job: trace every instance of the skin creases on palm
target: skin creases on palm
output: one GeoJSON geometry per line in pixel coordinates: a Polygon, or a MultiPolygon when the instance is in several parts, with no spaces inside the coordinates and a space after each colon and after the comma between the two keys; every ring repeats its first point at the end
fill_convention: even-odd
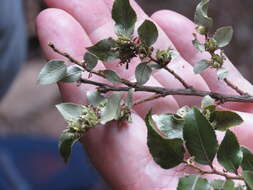
{"type": "MultiPolygon", "coordinates": [[[[200,98],[174,96],[163,98],[136,107],[133,116],[133,122],[119,127],[115,121],[105,126],[99,126],[85,134],[82,141],[93,163],[112,187],[119,190],[124,189],[138,190],[142,189],[151,190],[176,189],[177,184],[179,177],[190,171],[181,166],[168,170],[161,169],[153,160],[146,145],[147,131],[143,118],[149,109],[152,108],[154,112],[159,113],[172,112],[184,105],[198,105],[200,102],[200,98]]],[[[98,41],[108,37],[114,36],[113,24],[110,10],[114,0],[60,0],[44,0],[50,8],[41,12],[37,19],[37,29],[40,42],[47,59],[64,59],[47,46],[48,42],[52,42],[59,48],[67,52],[76,58],[81,60],[85,52],[85,48],[90,46],[98,41]]],[[[178,50],[182,57],[178,57],[169,67],[174,70],[185,79],[188,83],[201,90],[209,90],[232,94],[234,92],[217,79],[215,73],[211,71],[205,72],[202,76],[193,74],[193,69],[191,65],[205,56],[200,54],[195,51],[191,41],[195,26],[190,20],[178,14],[171,11],[159,11],[152,15],[151,19],[156,22],[160,28],[158,40],[154,46],[161,49],[171,47],[178,50]]],[[[250,142],[253,132],[251,127],[252,123],[251,114],[253,110],[252,104],[237,104],[224,105],[228,109],[236,109],[244,119],[244,123],[241,126],[234,129],[239,139],[240,143],[253,149],[253,145],[250,142]]],[[[64,101],[86,104],[86,91],[94,89],[94,86],[84,85],[77,87],[71,84],[59,84],[59,88],[64,101]]],[[[153,78],[149,81],[149,85],[160,85],[169,88],[178,88],[182,87],[180,83],[167,73],[162,71],[154,73],[153,78]]],[[[115,70],[120,76],[130,79],[133,77],[133,71],[138,60],[134,60],[130,65],[130,69],[126,71],[125,67],[115,66],[118,62],[106,63],[100,63],[96,69],[107,68],[115,70]]],[[[231,78],[238,79],[234,81],[241,86],[241,88],[249,93],[253,94],[253,89],[250,83],[243,78],[227,59],[226,66],[230,71],[231,78]]],[[[131,4],[138,14],[138,24],[148,17],[136,3],[131,0],[131,4]]],[[[135,100],[149,95],[145,93],[136,93],[135,100]]],[[[98,81],[102,79],[92,76],[92,80],[98,81]]]]}

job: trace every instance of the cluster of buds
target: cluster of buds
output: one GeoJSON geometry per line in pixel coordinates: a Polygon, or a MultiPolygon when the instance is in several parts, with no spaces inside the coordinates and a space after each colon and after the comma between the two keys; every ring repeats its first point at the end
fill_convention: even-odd
{"type": "Polygon", "coordinates": [[[113,52],[114,51],[118,53],[119,60],[120,58],[120,63],[121,65],[126,64],[126,69],[128,69],[130,61],[133,59],[131,58],[137,57],[138,53],[138,45],[135,40],[133,40],[129,37],[122,34],[121,33],[116,41],[117,47],[113,48],[113,52]]]}
{"type": "Polygon", "coordinates": [[[95,127],[99,122],[99,115],[98,111],[94,108],[90,106],[83,106],[83,111],[81,115],[80,115],[78,119],[74,120],[72,120],[68,121],[68,127],[69,129],[73,129],[76,132],[85,132],[89,129],[95,127]]]}

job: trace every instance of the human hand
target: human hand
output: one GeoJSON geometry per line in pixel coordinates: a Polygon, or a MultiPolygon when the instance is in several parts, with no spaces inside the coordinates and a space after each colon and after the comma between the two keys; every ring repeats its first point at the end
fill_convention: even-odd
{"type": "MultiPolygon", "coordinates": [[[[83,137],[82,142],[92,161],[95,166],[114,189],[121,190],[125,190],[129,189],[133,190],[148,189],[152,190],[171,189],[176,189],[178,179],[187,171],[181,166],[168,170],[161,169],[153,160],[146,145],[147,133],[145,124],[143,120],[144,115],[152,108],[154,113],[175,112],[180,106],[187,105],[197,105],[201,102],[199,98],[171,96],[134,107],[135,112],[132,123],[119,126],[115,122],[89,130],[83,137]]],[[[56,46],[81,60],[86,48],[100,40],[110,36],[114,36],[113,22],[111,18],[111,7],[114,0],[60,0],[45,0],[48,5],[53,8],[43,11],[38,17],[37,22],[37,26],[39,38],[47,59],[64,59],[55,53],[47,46],[48,42],[53,42],[56,46]]],[[[202,76],[193,74],[193,69],[191,65],[206,56],[197,52],[192,45],[191,40],[193,39],[192,34],[195,31],[193,22],[178,14],[170,11],[158,11],[151,18],[157,23],[160,28],[158,40],[154,46],[161,49],[171,47],[178,50],[181,56],[172,63],[169,66],[185,79],[188,83],[201,90],[209,90],[231,94],[235,92],[231,89],[221,82],[216,80],[216,74],[210,70],[203,72],[202,76]]],[[[229,109],[234,109],[239,111],[244,120],[243,126],[234,129],[241,143],[249,147],[253,148],[250,143],[250,139],[253,135],[251,114],[253,110],[252,104],[231,103],[223,105],[229,109]]],[[[83,85],[79,87],[71,84],[59,84],[60,90],[65,101],[69,101],[77,103],[86,104],[86,91],[94,88],[87,85],[83,85]]],[[[149,81],[149,85],[161,85],[168,88],[182,88],[181,84],[166,72],[159,71],[153,74],[153,78],[149,81]]],[[[240,88],[253,95],[253,87],[238,72],[228,60],[224,66],[230,70],[230,77],[240,88]]],[[[136,60],[131,63],[131,68],[126,72],[125,68],[116,66],[115,62],[99,64],[98,68],[109,68],[117,71],[120,76],[131,79],[133,75],[134,65],[139,62],[136,60]]],[[[139,24],[148,17],[136,3],[132,2],[132,5],[138,14],[139,24]]],[[[135,100],[148,96],[148,93],[136,93],[135,100]]],[[[102,80],[93,76],[93,80],[102,80]]]]}

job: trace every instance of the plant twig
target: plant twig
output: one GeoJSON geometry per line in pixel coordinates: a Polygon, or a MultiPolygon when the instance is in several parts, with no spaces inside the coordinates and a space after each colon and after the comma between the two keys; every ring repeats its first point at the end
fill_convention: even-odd
{"type": "Polygon", "coordinates": [[[71,56],[67,53],[60,50],[56,48],[54,44],[51,42],[50,43],[49,41],[48,46],[52,48],[52,50],[61,55],[65,57],[71,62],[76,64],[82,67],[84,67],[84,65],[80,62],[71,56]]]}
{"type": "Polygon", "coordinates": [[[235,90],[238,94],[242,95],[246,95],[246,93],[240,89],[230,81],[226,78],[225,77],[224,81],[228,86],[235,90]]]}
{"type": "Polygon", "coordinates": [[[208,174],[206,175],[211,175],[213,174],[222,176],[226,178],[226,179],[239,180],[244,180],[242,179],[244,178],[239,175],[230,175],[225,173],[218,170],[213,167],[212,168],[210,171],[204,170],[198,167],[192,163],[190,163],[186,161],[183,162],[189,167],[195,170],[196,170],[203,175],[208,174]]]}
{"type": "MultiPolygon", "coordinates": [[[[236,89],[241,93],[238,93],[242,96],[236,96],[217,93],[207,91],[203,91],[197,90],[190,86],[186,84],[184,80],[172,70],[167,67],[163,67],[174,76],[183,84],[186,89],[168,89],[159,87],[147,86],[139,86],[136,84],[124,79],[120,79],[122,80],[120,81],[128,87],[117,87],[111,86],[106,84],[84,79],[81,79],[81,82],[84,83],[93,85],[98,86],[100,91],[105,93],[111,91],[127,91],[131,88],[135,88],[135,91],[152,92],[158,94],[154,97],[150,97],[145,100],[143,100],[139,103],[143,103],[155,99],[153,98],[157,98],[164,97],[170,95],[177,95],[194,96],[198,96],[203,97],[207,95],[208,95],[217,100],[218,100],[223,103],[228,102],[238,102],[253,103],[253,97],[248,95],[236,88],[230,81],[226,80],[230,86],[235,87],[232,89],[236,89]]],[[[69,61],[78,65],[82,67],[86,70],[85,65],[80,62],[67,53],[64,52],[56,48],[54,44],[52,43],[47,44],[56,52],[61,55],[69,59],[69,61]]],[[[102,71],[88,71],[89,72],[98,76],[105,78],[105,77],[102,71]]],[[[154,59],[153,61],[157,61],[157,63],[159,63],[158,61],[154,59]]]]}
{"type": "Polygon", "coordinates": [[[181,82],[182,85],[186,88],[191,88],[191,86],[190,86],[184,81],[185,80],[181,78],[176,72],[172,70],[168,67],[164,67],[164,69],[170,73],[180,82],[181,82]]]}
{"type": "Polygon", "coordinates": [[[164,69],[174,76],[185,88],[191,88],[191,86],[190,86],[185,82],[183,78],[182,78],[174,71],[166,66],[164,66],[163,67],[160,62],[151,56],[149,56],[150,60],[160,65],[164,68],[162,69],[164,69]]]}
{"type": "MultiPolygon", "coordinates": [[[[83,63],[79,61],[74,58],[69,54],[60,50],[61,49],[56,48],[54,44],[51,41],[50,43],[49,41],[48,46],[52,48],[52,50],[61,55],[65,57],[71,62],[80,66],[86,70],[88,72],[94,74],[103,78],[105,78],[105,75],[103,74],[103,70],[95,71],[88,71],[83,63]]],[[[122,79],[121,77],[120,81],[124,84],[128,86],[135,86],[136,84],[129,81],[125,79],[122,79]]]]}
{"type": "Polygon", "coordinates": [[[161,94],[158,94],[151,96],[144,99],[142,99],[134,103],[134,106],[145,103],[146,102],[161,98],[165,96],[166,95],[161,94]]]}
{"type": "Polygon", "coordinates": [[[236,102],[253,103],[253,96],[244,95],[244,96],[229,95],[207,91],[203,91],[190,88],[188,89],[169,89],[160,87],[150,86],[137,86],[139,85],[124,87],[119,87],[113,86],[103,83],[93,81],[85,79],[81,79],[80,81],[81,83],[90,84],[99,87],[98,90],[101,92],[106,93],[112,91],[128,91],[132,88],[136,89],[134,91],[151,92],[165,96],[163,97],[170,95],[175,95],[196,96],[203,97],[207,95],[211,97],[224,103],[227,102],[236,102]]]}

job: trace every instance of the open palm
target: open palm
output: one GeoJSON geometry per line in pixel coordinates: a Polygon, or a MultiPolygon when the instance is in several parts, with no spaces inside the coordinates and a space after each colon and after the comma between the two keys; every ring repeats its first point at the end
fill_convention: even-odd
{"type": "MultiPolygon", "coordinates": [[[[171,96],[134,107],[133,122],[119,127],[116,122],[90,130],[84,137],[82,141],[94,165],[114,189],[121,190],[155,190],[176,189],[178,178],[187,171],[181,166],[168,170],[161,169],[153,160],[146,145],[147,137],[147,131],[143,118],[148,111],[152,108],[154,113],[174,112],[180,107],[184,105],[200,105],[200,98],[194,97],[171,96]]],[[[38,16],[37,23],[37,29],[41,45],[47,59],[64,59],[55,53],[47,46],[48,42],[52,42],[59,48],[67,52],[76,58],[81,60],[85,52],[85,48],[91,46],[98,41],[108,37],[114,36],[114,24],[111,18],[111,8],[114,0],[44,0],[50,8],[44,11],[38,16]]],[[[200,90],[209,90],[231,94],[236,94],[233,90],[228,87],[222,82],[217,80],[216,74],[211,70],[206,71],[201,75],[194,75],[192,65],[208,55],[198,53],[194,48],[191,43],[195,25],[189,20],[181,15],[171,11],[158,11],[150,18],[156,23],[159,28],[159,38],[154,46],[161,49],[171,47],[179,52],[180,56],[173,61],[169,66],[180,75],[190,84],[200,90]]],[[[253,146],[249,141],[253,136],[253,128],[251,128],[252,122],[253,104],[228,103],[224,105],[225,108],[236,110],[243,117],[244,122],[241,126],[234,129],[241,143],[253,149],[253,146]]],[[[65,101],[86,104],[86,91],[94,88],[93,86],[85,85],[78,87],[72,84],[59,84],[61,94],[65,101]]],[[[162,70],[154,73],[148,85],[163,86],[167,88],[182,88],[181,84],[172,76],[162,70]]],[[[229,78],[244,91],[253,94],[253,88],[251,84],[241,76],[241,75],[227,59],[225,66],[230,72],[229,78]]],[[[119,66],[116,62],[104,63],[100,63],[96,68],[107,68],[115,70],[121,76],[129,80],[133,78],[134,69],[139,60],[136,59],[132,62],[129,70],[119,66]]],[[[131,4],[138,15],[138,24],[142,23],[144,19],[150,19],[135,2],[131,1],[131,4]]],[[[142,93],[138,92],[133,99],[137,100],[150,95],[147,93],[142,93]]],[[[102,80],[93,75],[92,80],[102,80]]]]}

